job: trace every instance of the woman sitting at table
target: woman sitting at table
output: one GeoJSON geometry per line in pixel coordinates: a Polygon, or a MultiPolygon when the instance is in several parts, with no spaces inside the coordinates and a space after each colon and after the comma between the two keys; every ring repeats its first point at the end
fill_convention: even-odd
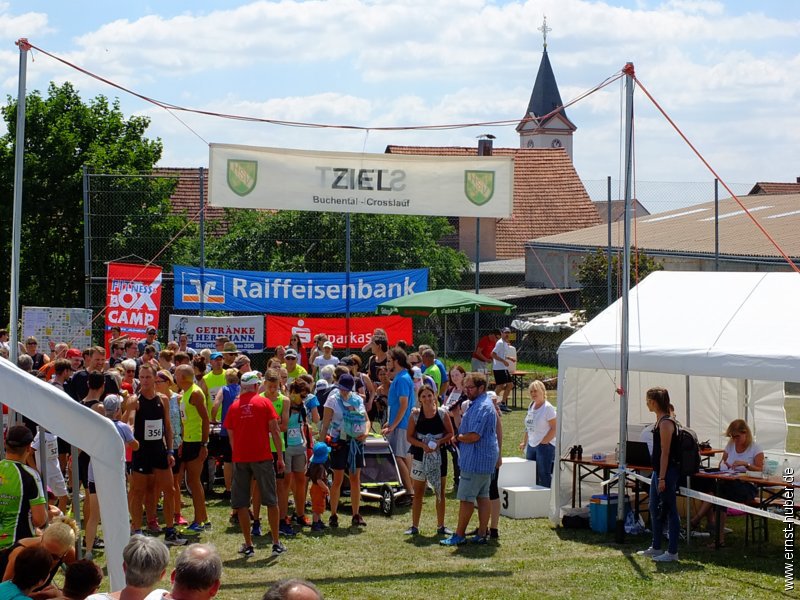
{"type": "MultiPolygon", "coordinates": [[[[725,449],[719,467],[721,472],[732,472],[743,473],[747,471],[762,471],[764,463],[764,453],[758,444],[754,442],[751,430],[746,422],[740,418],[730,422],[725,434],[730,440],[725,449]]],[[[753,500],[758,492],[756,486],[748,482],[737,480],[729,480],[719,482],[719,496],[732,501],[743,503],[747,503],[753,500]]],[[[709,527],[714,525],[712,504],[704,502],[691,523],[693,528],[698,527],[703,517],[708,517],[709,527]]],[[[721,510],[720,515],[720,544],[724,545],[726,510],[721,510]]],[[[694,480],[692,486],[696,488],[694,480]]],[[[713,489],[707,492],[712,493],[713,489]]]]}

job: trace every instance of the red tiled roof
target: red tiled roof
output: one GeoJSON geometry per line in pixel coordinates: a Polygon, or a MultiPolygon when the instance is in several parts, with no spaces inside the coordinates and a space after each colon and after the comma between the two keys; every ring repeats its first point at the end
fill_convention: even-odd
{"type": "MultiPolygon", "coordinates": [[[[199,168],[161,167],[157,167],[152,170],[153,175],[177,180],[176,188],[170,198],[173,214],[184,214],[193,221],[199,221],[200,199],[199,168]]],[[[213,221],[219,222],[223,233],[227,228],[224,208],[209,206],[208,201],[208,170],[204,168],[204,186],[203,195],[205,207],[205,216],[206,222],[213,221]]]]}
{"type": "MultiPolygon", "coordinates": [[[[493,148],[493,155],[514,157],[514,180],[512,217],[497,221],[496,238],[496,259],[524,257],[524,244],[528,240],[600,224],[597,211],[589,197],[565,149],[541,149],[493,148]]],[[[477,149],[464,147],[429,147],[388,145],[386,153],[440,156],[477,156],[477,149]]]]}
{"type": "Polygon", "coordinates": [[[780,195],[800,193],[800,178],[798,178],[798,182],[794,183],[790,182],[757,182],[747,195],[768,194],[780,194],[780,195]]]}

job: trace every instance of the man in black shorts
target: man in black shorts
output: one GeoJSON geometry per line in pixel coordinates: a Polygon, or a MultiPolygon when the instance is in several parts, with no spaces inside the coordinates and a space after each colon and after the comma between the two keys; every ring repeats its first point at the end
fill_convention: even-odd
{"type": "Polygon", "coordinates": [[[150,519],[156,519],[154,524],[157,528],[156,509],[157,498],[163,493],[163,512],[166,525],[165,532],[165,543],[169,546],[185,545],[188,541],[178,534],[174,526],[174,508],[175,498],[172,473],[174,462],[173,435],[170,421],[168,399],[164,396],[157,393],[155,388],[156,374],[154,367],[148,363],[143,363],[139,369],[140,391],[131,408],[131,413],[134,423],[134,437],[139,443],[139,449],[133,452],[130,497],[130,508],[133,534],[141,533],[142,521],[142,508],[146,495],[148,500],[147,513],[150,519]],[[155,495],[146,494],[155,485],[155,495]]]}
{"type": "Polygon", "coordinates": [[[510,412],[511,410],[507,404],[509,394],[512,390],[513,383],[511,371],[516,366],[511,357],[509,339],[511,331],[510,328],[506,327],[501,330],[501,339],[497,341],[491,355],[493,360],[493,374],[495,382],[495,391],[499,399],[502,392],[502,400],[499,405],[502,412],[510,412]]]}

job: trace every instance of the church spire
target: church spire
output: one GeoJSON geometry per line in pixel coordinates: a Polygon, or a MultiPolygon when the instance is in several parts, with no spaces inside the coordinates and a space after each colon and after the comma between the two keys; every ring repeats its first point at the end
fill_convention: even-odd
{"type": "Polygon", "coordinates": [[[547,33],[553,29],[547,26],[546,14],[543,18],[543,23],[542,27],[536,29],[541,32],[542,32],[543,36],[543,48],[546,53],[547,46],[547,33]]]}

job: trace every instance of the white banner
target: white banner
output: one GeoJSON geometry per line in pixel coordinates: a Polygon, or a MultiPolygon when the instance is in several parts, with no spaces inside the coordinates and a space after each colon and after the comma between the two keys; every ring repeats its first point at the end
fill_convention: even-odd
{"type": "Polygon", "coordinates": [[[254,147],[211,143],[210,147],[209,200],[210,205],[225,207],[384,214],[484,217],[504,218],[510,216],[512,208],[513,160],[509,157],[452,157],[328,152],[254,147]]]}
{"type": "Polygon", "coordinates": [[[169,339],[177,341],[180,334],[186,333],[188,337],[188,346],[196,350],[207,348],[214,350],[216,338],[221,336],[228,337],[230,341],[235,343],[238,351],[255,352],[264,352],[264,315],[228,317],[206,317],[182,315],[169,315],[169,339]]]}

